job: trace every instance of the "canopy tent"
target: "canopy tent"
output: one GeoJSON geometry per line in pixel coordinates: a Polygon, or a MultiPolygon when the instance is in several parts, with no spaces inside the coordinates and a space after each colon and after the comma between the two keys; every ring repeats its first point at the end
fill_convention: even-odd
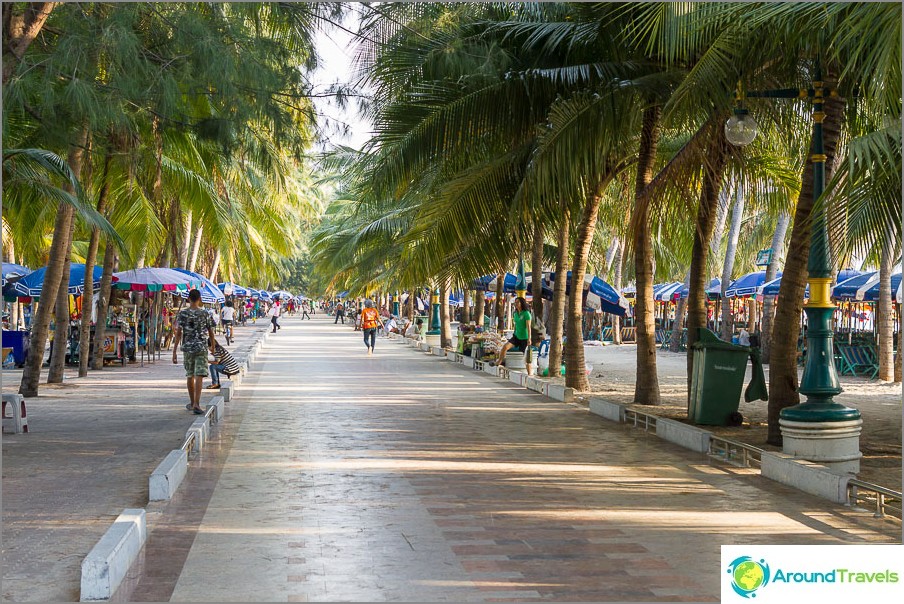
{"type": "Polygon", "coordinates": [[[5,286],[9,280],[24,277],[34,272],[26,266],[16,264],[3,262],[2,265],[2,286],[5,286]]]}
{"type": "MultiPolygon", "coordinates": [[[[585,297],[585,308],[602,311],[624,317],[629,307],[628,301],[608,283],[598,277],[590,275],[585,275],[583,288],[585,297]]],[[[566,295],[570,294],[571,286],[571,272],[566,273],[566,295]]],[[[555,273],[550,271],[548,278],[550,282],[555,282],[555,273]]]]}
{"type": "MultiPolygon", "coordinates": [[[[199,280],[203,284],[198,288],[201,294],[201,301],[206,304],[225,303],[225,296],[218,286],[202,275],[180,268],[174,268],[173,270],[185,275],[199,280]]],[[[182,298],[188,298],[189,290],[182,290],[180,294],[182,298]]]]}
{"type": "MultiPolygon", "coordinates": [[[[755,296],[760,288],[765,283],[765,271],[758,271],[746,274],[731,282],[726,290],[725,294],[726,298],[755,296]]],[[[781,272],[777,272],[777,276],[781,277],[781,272]]]]}
{"type": "Polygon", "coordinates": [[[670,282],[657,285],[654,285],[654,292],[653,297],[654,301],[663,302],[670,302],[680,294],[680,291],[684,284],[676,281],[677,282],[670,282]]]}
{"type": "MultiPolygon", "coordinates": [[[[481,291],[495,292],[497,288],[497,279],[498,275],[491,274],[480,277],[471,282],[471,289],[481,291]]],[[[511,273],[506,273],[504,277],[503,288],[503,293],[515,293],[515,287],[519,278],[511,273]]]]}
{"type": "Polygon", "coordinates": [[[180,291],[200,287],[203,283],[196,277],[191,277],[169,268],[158,268],[146,267],[115,273],[113,275],[117,280],[113,287],[121,290],[144,291],[154,292],[163,291],[180,291]]]}
{"type": "MultiPolygon", "coordinates": [[[[758,290],[757,296],[776,296],[779,294],[782,276],[779,277],[763,284],[758,290]]],[[[849,279],[861,274],[861,272],[853,269],[842,269],[838,274],[836,280],[839,284],[849,279]]],[[[805,290],[804,298],[809,298],[809,284],[805,290]]]]}
{"type": "MultiPolygon", "coordinates": [[[[14,296],[25,297],[40,297],[44,282],[47,267],[42,267],[19,279],[8,287],[7,291],[14,296]]],[[[67,291],[71,295],[81,295],[83,290],[85,275],[85,265],[73,263],[70,267],[69,285],[67,291]]],[[[103,266],[94,266],[92,273],[93,290],[98,287],[102,276],[103,266]]],[[[113,281],[117,282],[117,275],[113,275],[113,281]]]]}
{"type": "MultiPolygon", "coordinates": [[[[721,291],[721,279],[717,278],[713,278],[706,287],[705,291],[707,298],[711,300],[719,298],[721,291]]],[[[678,294],[678,299],[686,299],[689,295],[689,285],[683,285],[678,294]]]]}

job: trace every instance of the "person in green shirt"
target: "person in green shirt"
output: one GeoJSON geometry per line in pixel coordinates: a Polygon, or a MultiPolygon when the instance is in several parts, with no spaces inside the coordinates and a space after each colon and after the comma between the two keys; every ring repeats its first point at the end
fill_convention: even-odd
{"type": "Polygon", "coordinates": [[[504,362],[506,354],[509,350],[513,349],[517,352],[524,352],[531,343],[531,326],[532,316],[528,308],[526,300],[522,297],[517,297],[515,303],[515,310],[513,314],[513,319],[515,326],[514,333],[507,343],[502,346],[498,360],[493,364],[501,366],[504,362]]]}

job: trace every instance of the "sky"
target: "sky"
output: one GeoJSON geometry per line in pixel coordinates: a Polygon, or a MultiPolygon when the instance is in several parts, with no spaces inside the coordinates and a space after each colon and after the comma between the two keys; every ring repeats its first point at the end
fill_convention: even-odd
{"type": "MultiPolygon", "coordinates": [[[[327,31],[318,33],[316,40],[317,51],[321,59],[321,65],[312,78],[318,92],[322,93],[331,85],[337,82],[349,83],[351,79],[355,48],[352,34],[335,27],[330,27],[327,31]]],[[[335,132],[333,128],[327,127],[325,134],[331,144],[341,144],[359,149],[370,136],[370,124],[358,115],[356,104],[353,99],[345,110],[340,109],[335,102],[327,98],[315,98],[315,104],[319,113],[332,120],[351,125],[349,136],[344,136],[335,132]]],[[[352,15],[346,18],[345,26],[353,31],[356,27],[355,17],[352,15]]]]}

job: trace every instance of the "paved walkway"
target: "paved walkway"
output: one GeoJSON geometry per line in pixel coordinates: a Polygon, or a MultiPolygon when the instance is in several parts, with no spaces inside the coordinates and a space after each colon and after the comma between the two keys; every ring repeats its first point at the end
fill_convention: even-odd
{"type": "Polygon", "coordinates": [[[736,468],[713,465],[706,458],[567,405],[380,338],[374,357],[367,357],[359,334],[318,314],[312,322],[283,318],[284,329],[269,340],[257,371],[245,382],[218,433],[219,441],[196,462],[173,502],[148,511],[152,530],[144,556],[129,586],[134,601],[557,601],[718,601],[721,544],[820,544],[900,542],[901,524],[834,505],[736,468]]]}
{"type": "MultiPolygon", "coordinates": [[[[189,425],[197,418],[183,408],[188,399],[182,365],[172,365],[170,352],[154,363],[115,365],[78,379],[77,369],[67,368],[63,384],[46,385],[43,373],[38,397],[27,399],[29,433],[2,435],[2,601],[78,601],[81,562],[124,508],[148,505],[148,476],[171,449],[179,448],[189,425]]],[[[251,344],[267,327],[263,321],[236,329],[237,342],[228,348],[240,359],[244,359],[251,344]]],[[[2,371],[2,389],[5,394],[18,391],[22,370],[2,371]]],[[[201,402],[213,397],[212,391],[205,390],[201,402]]]]}

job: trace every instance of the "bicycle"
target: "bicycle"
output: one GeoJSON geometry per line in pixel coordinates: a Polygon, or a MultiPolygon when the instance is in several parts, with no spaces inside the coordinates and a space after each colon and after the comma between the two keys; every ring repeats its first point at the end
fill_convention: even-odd
{"type": "Polygon", "coordinates": [[[231,345],[234,342],[233,333],[232,321],[223,321],[223,327],[224,335],[227,345],[231,345]]]}

